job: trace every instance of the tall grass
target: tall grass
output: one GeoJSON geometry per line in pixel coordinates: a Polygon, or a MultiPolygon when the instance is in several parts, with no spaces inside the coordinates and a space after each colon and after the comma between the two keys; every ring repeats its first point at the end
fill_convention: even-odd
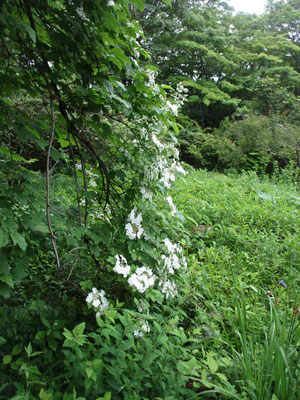
{"type": "Polygon", "coordinates": [[[247,314],[247,309],[244,295],[242,295],[241,301],[237,303],[236,308],[238,316],[238,328],[237,333],[240,343],[240,350],[232,349],[237,358],[236,377],[236,381],[240,384],[243,391],[247,393],[248,399],[259,400],[297,400],[299,392],[299,348],[297,348],[297,341],[299,344],[300,328],[295,315],[288,320],[287,315],[282,320],[282,316],[271,301],[269,315],[265,324],[262,318],[253,322],[247,314]]]}

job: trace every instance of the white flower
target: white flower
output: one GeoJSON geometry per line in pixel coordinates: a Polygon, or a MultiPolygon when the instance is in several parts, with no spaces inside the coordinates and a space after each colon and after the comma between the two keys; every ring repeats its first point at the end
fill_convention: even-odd
{"type": "Polygon", "coordinates": [[[137,239],[135,238],[139,239],[142,235],[144,232],[144,230],[140,225],[136,224],[132,224],[128,223],[125,225],[126,233],[127,237],[132,240],[137,239]]]}
{"type": "Polygon", "coordinates": [[[170,170],[166,169],[162,172],[162,176],[160,180],[164,185],[165,187],[170,188],[171,184],[170,185],[170,181],[175,181],[175,176],[170,170]]]}
{"type": "Polygon", "coordinates": [[[147,321],[144,321],[146,322],[142,325],[141,329],[146,333],[149,333],[150,331],[150,327],[147,321]]]}
{"type": "Polygon", "coordinates": [[[170,274],[173,275],[175,271],[176,270],[180,268],[180,262],[179,258],[176,254],[172,254],[168,256],[162,255],[162,260],[164,260],[164,268],[167,269],[170,274]]]}
{"type": "Polygon", "coordinates": [[[96,181],[92,180],[91,179],[89,183],[90,185],[90,186],[95,188],[96,186],[97,188],[97,184],[96,181]]]}
{"type": "Polygon", "coordinates": [[[113,271],[124,276],[125,279],[129,274],[130,272],[130,267],[127,263],[127,262],[126,258],[121,255],[116,255],[116,261],[117,259],[114,269],[113,267],[113,271]]]}
{"type": "Polygon", "coordinates": [[[176,167],[176,170],[178,173],[182,173],[184,175],[188,174],[187,173],[180,164],[177,163],[175,169],[176,167]]]}
{"type": "Polygon", "coordinates": [[[134,330],[133,335],[137,338],[142,338],[144,336],[143,332],[142,332],[138,330],[134,330]]]}
{"type": "Polygon", "coordinates": [[[146,200],[150,200],[151,201],[153,196],[152,192],[151,192],[144,187],[141,187],[140,190],[141,193],[143,198],[146,200]]]}
{"type": "Polygon", "coordinates": [[[172,276],[175,272],[175,270],[178,270],[181,266],[186,267],[187,263],[185,257],[181,255],[182,251],[182,247],[178,244],[173,244],[169,238],[165,238],[167,239],[164,239],[164,244],[168,250],[169,254],[168,256],[164,255],[161,256],[161,258],[164,262],[164,269],[167,270],[172,276]]]}
{"type": "Polygon", "coordinates": [[[167,198],[166,199],[169,204],[171,208],[171,215],[174,216],[176,215],[177,211],[176,207],[173,202],[173,200],[171,196],[167,196],[167,198]]]}
{"type": "Polygon", "coordinates": [[[181,246],[177,244],[173,244],[169,238],[165,238],[167,239],[164,239],[164,243],[170,253],[174,253],[175,251],[179,253],[181,253],[182,249],[181,246]]]}
{"type": "Polygon", "coordinates": [[[109,0],[108,2],[108,6],[114,6],[115,4],[113,0],[109,0]]]}
{"type": "Polygon", "coordinates": [[[166,103],[168,107],[172,112],[176,117],[178,114],[178,105],[176,104],[174,104],[169,101],[166,102],[166,103]]]}
{"type": "Polygon", "coordinates": [[[160,281],[158,285],[162,287],[162,293],[164,293],[168,299],[170,297],[173,298],[177,293],[177,291],[175,282],[168,280],[164,281],[160,281]]]}
{"type": "Polygon", "coordinates": [[[96,316],[100,316],[104,309],[110,308],[109,307],[109,303],[107,299],[105,297],[105,293],[102,289],[100,292],[95,288],[93,288],[91,293],[89,293],[86,299],[86,301],[88,304],[92,304],[94,308],[95,308],[97,312],[96,316]]]}
{"type": "Polygon", "coordinates": [[[155,145],[160,149],[164,149],[165,146],[163,145],[154,133],[152,133],[152,139],[155,145]]]}
{"type": "Polygon", "coordinates": [[[128,280],[128,284],[131,286],[135,287],[140,293],[144,293],[148,288],[154,286],[156,278],[151,269],[146,267],[139,267],[135,272],[128,280]]]}
{"type": "Polygon", "coordinates": [[[142,226],[141,225],[142,220],[142,216],[143,215],[139,214],[136,215],[136,208],[134,208],[130,213],[128,217],[129,222],[125,225],[126,234],[128,238],[132,240],[137,238],[138,239],[141,237],[144,232],[144,230],[142,226]]]}

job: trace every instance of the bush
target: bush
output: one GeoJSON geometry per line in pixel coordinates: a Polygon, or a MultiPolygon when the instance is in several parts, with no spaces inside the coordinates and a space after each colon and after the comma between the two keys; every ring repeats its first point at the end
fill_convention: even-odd
{"type": "Polygon", "coordinates": [[[180,151],[180,156],[182,160],[196,168],[205,168],[209,170],[215,169],[219,169],[221,170],[225,168],[236,167],[239,157],[238,149],[229,139],[216,136],[212,134],[206,133],[199,131],[184,131],[179,135],[180,151]]]}

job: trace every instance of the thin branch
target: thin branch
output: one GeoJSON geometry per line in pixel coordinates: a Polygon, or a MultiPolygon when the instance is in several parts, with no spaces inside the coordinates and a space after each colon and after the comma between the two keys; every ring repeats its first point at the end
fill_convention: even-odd
{"type": "Polygon", "coordinates": [[[46,166],[46,208],[47,222],[50,235],[52,243],[55,256],[56,262],[58,269],[62,269],[57,249],[56,242],[56,238],[53,231],[50,216],[50,207],[51,209],[50,200],[50,164],[51,150],[53,142],[55,130],[55,124],[54,105],[52,96],[50,95],[51,118],[51,134],[47,153],[46,166]]]}
{"type": "Polygon", "coordinates": [[[75,183],[76,196],[77,200],[78,216],[79,225],[82,225],[81,211],[80,200],[79,188],[78,179],[75,161],[74,153],[70,135],[69,131],[67,131],[68,138],[71,156],[72,163],[73,167],[73,171],[75,183]]]}
{"type": "Polygon", "coordinates": [[[80,155],[81,159],[81,163],[83,176],[84,192],[85,198],[85,210],[84,221],[86,228],[88,224],[89,208],[89,204],[88,197],[87,192],[88,194],[87,177],[86,172],[85,161],[81,154],[80,155]]]}

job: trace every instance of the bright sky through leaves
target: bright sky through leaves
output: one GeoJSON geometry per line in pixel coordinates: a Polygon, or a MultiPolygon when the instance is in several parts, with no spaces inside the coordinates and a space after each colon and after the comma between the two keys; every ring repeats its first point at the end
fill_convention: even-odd
{"type": "Polygon", "coordinates": [[[235,11],[238,12],[252,13],[261,14],[265,11],[264,10],[266,4],[266,0],[229,0],[228,2],[230,6],[234,7],[235,11]]]}

